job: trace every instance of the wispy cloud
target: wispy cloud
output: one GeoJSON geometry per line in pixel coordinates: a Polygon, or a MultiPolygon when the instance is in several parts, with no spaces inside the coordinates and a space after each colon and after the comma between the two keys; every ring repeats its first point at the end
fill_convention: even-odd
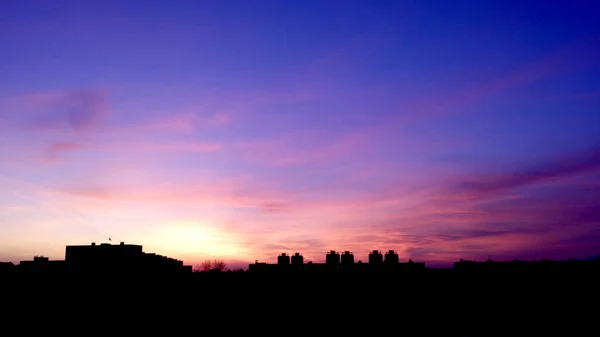
{"type": "Polygon", "coordinates": [[[312,164],[322,164],[339,158],[357,151],[371,140],[377,135],[377,131],[371,127],[366,127],[354,131],[336,135],[332,135],[325,133],[312,131],[288,133],[277,137],[264,139],[243,141],[235,144],[235,149],[239,150],[247,159],[261,162],[268,165],[279,166],[292,166],[312,164]]]}
{"type": "MultiPolygon", "coordinates": [[[[428,134],[422,138],[397,131],[416,120],[443,117],[469,112],[473,106],[493,106],[504,93],[529,93],[524,89],[542,80],[596,66],[597,55],[585,45],[570,45],[524,65],[499,70],[477,83],[457,80],[446,87],[411,93],[410,86],[415,77],[390,80],[405,75],[390,71],[382,85],[373,71],[366,78],[359,75],[359,68],[375,59],[374,50],[387,44],[371,32],[342,40],[340,45],[305,63],[288,68],[281,77],[274,73],[263,86],[251,87],[223,80],[223,90],[207,98],[199,98],[196,81],[187,83],[192,90],[173,88],[174,97],[161,96],[156,107],[135,106],[131,92],[109,92],[96,87],[33,93],[2,110],[0,140],[3,173],[26,177],[32,182],[28,186],[0,179],[0,223],[27,223],[21,235],[41,240],[57,230],[56,241],[74,238],[81,239],[115,230],[159,249],[165,236],[172,242],[165,253],[176,253],[180,242],[186,243],[190,260],[203,258],[193,254],[199,244],[203,254],[241,254],[254,258],[273,260],[282,251],[303,253],[308,260],[322,261],[327,250],[352,250],[364,261],[370,249],[398,249],[402,257],[444,263],[460,258],[487,258],[488,251],[495,251],[495,258],[584,255],[596,254],[598,245],[600,152],[597,147],[585,152],[557,156],[537,165],[498,165],[494,171],[471,166],[469,175],[459,174],[466,157],[457,150],[466,144],[457,128],[452,140],[428,134]],[[451,165],[428,167],[420,161],[431,153],[451,165]],[[49,162],[61,167],[40,165],[49,162]]],[[[594,90],[574,98],[596,98],[594,90]]],[[[468,154],[470,165],[478,160],[476,154],[468,154]]]]}
{"type": "Polygon", "coordinates": [[[141,125],[140,129],[151,131],[161,131],[184,132],[188,132],[194,130],[195,124],[197,121],[198,117],[196,113],[190,111],[185,113],[170,115],[164,118],[144,123],[141,125]]]}
{"type": "Polygon", "coordinates": [[[391,127],[398,125],[410,124],[416,120],[461,114],[470,106],[483,103],[499,94],[521,90],[525,87],[539,81],[561,75],[567,74],[597,66],[594,60],[600,55],[592,40],[586,39],[569,43],[542,58],[537,59],[522,67],[516,67],[494,74],[484,81],[480,83],[471,84],[462,88],[447,87],[442,92],[426,92],[418,96],[402,100],[397,107],[397,115],[385,118],[384,123],[391,127]],[[581,62],[573,62],[574,58],[581,62]]]}
{"type": "MultiPolygon", "coordinates": [[[[483,182],[495,188],[466,186],[460,178],[446,176],[448,188],[433,185],[408,187],[388,181],[375,188],[353,195],[345,195],[334,187],[310,188],[302,190],[262,185],[259,178],[226,183],[206,184],[184,184],[155,183],[144,185],[76,185],[60,187],[56,190],[75,196],[107,201],[133,201],[145,203],[169,203],[223,206],[254,211],[234,219],[241,221],[234,231],[252,238],[247,247],[256,257],[266,256],[284,248],[301,251],[317,260],[329,249],[351,249],[364,258],[370,249],[397,249],[406,257],[446,263],[458,257],[486,258],[487,251],[493,250],[499,258],[511,258],[531,254],[539,254],[562,238],[582,236],[591,229],[590,225],[600,221],[600,196],[594,186],[598,186],[598,166],[586,165],[589,152],[563,155],[537,168],[533,172],[547,172],[542,175],[553,179],[539,179],[534,175],[515,173],[533,171],[525,164],[522,169],[493,174],[485,172],[469,177],[473,181],[483,182]],[[303,245],[284,236],[286,232],[299,234],[299,225],[308,222],[314,224],[304,228],[306,240],[319,240],[319,246],[303,245]],[[265,221],[261,228],[274,221],[283,221],[276,231],[266,232],[254,229],[252,224],[265,221]],[[560,179],[580,179],[587,176],[585,180],[574,183],[561,183],[560,179]],[[532,243],[539,247],[537,253],[533,253],[532,243]],[[533,178],[523,180],[522,175],[533,178]],[[465,187],[470,194],[465,196],[465,187]],[[566,162],[572,165],[565,168],[566,162]],[[541,191],[536,188],[550,189],[541,191]]],[[[591,244],[580,252],[593,253],[594,248],[591,244]]]]}
{"type": "Polygon", "coordinates": [[[45,163],[54,163],[58,160],[60,155],[64,153],[75,152],[84,150],[86,147],[80,143],[72,142],[59,142],[53,144],[46,149],[46,159],[45,163]]]}
{"type": "Polygon", "coordinates": [[[37,130],[53,129],[62,128],[66,126],[77,132],[83,132],[95,129],[102,123],[108,112],[108,105],[106,93],[103,89],[88,89],[72,90],[53,92],[43,92],[31,94],[26,97],[27,102],[30,108],[24,116],[25,120],[23,121],[27,127],[31,127],[37,130]]]}
{"type": "Polygon", "coordinates": [[[100,150],[115,152],[164,152],[199,152],[203,153],[219,151],[222,147],[222,145],[218,143],[199,141],[175,141],[167,140],[165,141],[142,141],[118,143],[111,143],[101,144],[99,147],[100,150]]]}
{"type": "Polygon", "coordinates": [[[142,121],[138,128],[134,127],[134,131],[145,132],[175,132],[179,133],[192,132],[204,129],[224,126],[230,123],[232,119],[231,114],[224,111],[219,111],[212,113],[206,113],[202,107],[198,107],[196,108],[191,108],[187,111],[182,113],[170,114],[164,117],[148,121],[142,121]]]}
{"type": "MultiPolygon", "coordinates": [[[[459,186],[459,189],[445,189],[443,185],[414,189],[400,189],[380,188],[376,193],[362,196],[357,199],[345,201],[338,199],[308,202],[307,208],[318,214],[324,230],[309,234],[306,240],[319,240],[319,244],[313,248],[292,243],[281,237],[273,238],[267,234],[254,236],[257,255],[272,260],[277,253],[299,250],[312,259],[321,261],[326,251],[330,249],[354,251],[358,259],[366,259],[369,249],[395,249],[399,251],[403,259],[413,258],[446,267],[454,260],[461,258],[509,260],[515,258],[529,259],[598,256],[598,223],[600,219],[600,173],[597,166],[581,164],[593,161],[589,151],[559,156],[538,167],[538,171],[555,173],[543,175],[549,179],[516,179],[516,182],[506,183],[506,177],[522,176],[514,172],[530,172],[531,168],[524,164],[521,169],[494,174],[483,172],[471,179],[478,181],[487,181],[490,186],[497,186],[497,189],[484,189],[485,193],[478,193],[465,197],[464,192],[453,176],[446,177],[449,186],[459,186]],[[352,214],[368,214],[348,223],[340,222],[348,212],[352,214]],[[575,245],[579,248],[569,250],[565,247],[575,245]],[[565,169],[565,163],[572,163],[565,169]],[[319,209],[327,211],[322,214],[319,209]]],[[[301,207],[290,209],[297,212],[301,207]]]]}
{"type": "Polygon", "coordinates": [[[565,178],[574,175],[600,170],[600,147],[596,146],[591,149],[552,160],[545,163],[539,163],[531,167],[524,167],[513,171],[498,173],[500,174],[479,177],[478,180],[472,179],[463,181],[458,184],[457,188],[467,193],[480,195],[497,193],[508,189],[521,187],[537,183],[541,183],[555,179],[565,178]]]}
{"type": "MultiPolygon", "coordinates": [[[[537,246],[537,257],[549,251],[549,247],[566,238],[576,236],[582,237],[595,228],[600,220],[600,196],[597,187],[600,182],[600,167],[597,163],[597,150],[563,155],[532,168],[524,164],[522,168],[492,174],[484,172],[477,176],[471,176],[468,181],[448,182],[454,188],[449,191],[442,187],[411,212],[386,226],[400,241],[412,237],[423,238],[419,242],[408,240],[406,245],[414,252],[420,252],[422,258],[433,258],[433,254],[440,258],[445,254],[448,258],[468,255],[472,257],[483,258],[486,251],[493,251],[501,258],[524,256],[531,257],[537,246]],[[411,226],[402,225],[402,220],[412,222],[411,226]],[[573,179],[580,179],[577,184],[573,179]]],[[[588,242],[585,249],[580,249],[578,254],[597,254],[596,247],[588,242]]]]}
{"type": "Polygon", "coordinates": [[[64,143],[57,143],[52,145],[48,150],[51,154],[62,152],[75,151],[80,150],[84,148],[82,145],[77,143],[66,142],[64,143]]]}

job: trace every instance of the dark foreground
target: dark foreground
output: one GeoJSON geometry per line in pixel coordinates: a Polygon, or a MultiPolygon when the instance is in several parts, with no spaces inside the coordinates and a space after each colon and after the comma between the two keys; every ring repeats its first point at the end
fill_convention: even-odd
{"type": "Polygon", "coordinates": [[[558,335],[581,336],[596,335],[597,325],[599,275],[595,273],[460,273],[449,271],[430,271],[417,274],[349,274],[337,273],[303,274],[201,273],[174,276],[164,275],[15,275],[1,279],[6,322],[10,316],[52,321],[64,331],[113,326],[122,333],[183,335],[194,334],[240,334],[293,335],[302,334],[365,335],[386,334],[412,336],[485,336],[508,335],[527,336],[558,335]]]}

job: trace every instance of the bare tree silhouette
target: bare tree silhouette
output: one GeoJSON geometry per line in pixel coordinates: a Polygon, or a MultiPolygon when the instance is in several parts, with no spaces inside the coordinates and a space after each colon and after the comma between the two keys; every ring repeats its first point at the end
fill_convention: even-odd
{"type": "Polygon", "coordinates": [[[195,266],[193,270],[195,272],[221,271],[225,271],[227,267],[227,266],[224,260],[221,260],[215,259],[213,260],[206,260],[204,261],[200,264],[195,266]]]}
{"type": "Polygon", "coordinates": [[[211,270],[225,271],[227,267],[227,266],[224,260],[218,260],[216,259],[212,261],[212,266],[211,270]]]}

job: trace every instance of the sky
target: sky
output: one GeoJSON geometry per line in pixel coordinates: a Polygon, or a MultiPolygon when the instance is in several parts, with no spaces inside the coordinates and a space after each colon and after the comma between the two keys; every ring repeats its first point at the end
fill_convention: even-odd
{"type": "Polygon", "coordinates": [[[101,1],[1,1],[0,10],[0,261],[30,260],[36,254],[64,260],[65,245],[113,241],[144,245],[143,249],[196,264],[206,259],[223,259],[232,267],[245,267],[256,260],[275,263],[277,254],[301,252],[306,261],[321,262],[329,250],[354,252],[356,259],[365,261],[370,250],[396,250],[402,260],[422,261],[431,266],[446,266],[459,259],[493,260],[586,258],[600,256],[600,26],[598,1],[274,1],[111,0],[101,1]]]}

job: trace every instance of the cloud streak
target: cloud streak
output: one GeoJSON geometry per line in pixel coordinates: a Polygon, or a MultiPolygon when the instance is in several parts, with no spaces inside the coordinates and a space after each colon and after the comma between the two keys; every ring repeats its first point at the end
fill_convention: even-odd
{"type": "Polygon", "coordinates": [[[104,120],[108,112],[108,104],[105,91],[98,89],[82,89],[78,90],[71,90],[59,92],[44,92],[27,95],[26,100],[30,108],[26,116],[27,120],[24,121],[27,127],[31,127],[37,130],[45,130],[61,128],[66,125],[76,132],[86,132],[97,128],[104,120]]]}
{"type": "Polygon", "coordinates": [[[516,170],[499,174],[495,176],[484,176],[479,178],[479,180],[471,180],[463,181],[458,184],[459,189],[468,193],[475,194],[494,194],[508,189],[521,187],[537,183],[542,183],[554,179],[565,178],[574,175],[600,170],[600,147],[596,146],[588,150],[568,155],[562,158],[557,158],[545,163],[539,163],[531,167],[526,167],[516,170]]]}
{"type": "MultiPolygon", "coordinates": [[[[394,4],[344,9],[344,16],[337,17],[322,7],[255,16],[255,8],[240,9],[250,17],[240,21],[212,6],[197,8],[191,1],[183,16],[159,23],[146,21],[165,11],[146,5],[141,14],[120,20],[118,29],[92,24],[105,21],[94,11],[78,11],[79,20],[48,17],[59,29],[48,34],[46,25],[19,23],[17,12],[8,24],[11,34],[0,35],[0,44],[15,52],[0,56],[5,97],[0,97],[0,230],[11,235],[0,239],[0,261],[8,254],[2,249],[13,242],[24,242],[17,259],[31,258],[23,253],[58,247],[51,257],[62,258],[64,243],[87,243],[117,236],[193,263],[213,255],[241,263],[262,259],[273,261],[281,251],[302,252],[307,260],[322,261],[327,250],[351,250],[363,261],[371,249],[397,249],[403,257],[443,265],[459,258],[493,259],[586,257],[598,255],[600,169],[598,93],[598,41],[581,32],[596,25],[596,17],[569,22],[565,16],[510,19],[473,12],[473,7],[458,8],[478,30],[466,30],[443,11],[394,4]],[[192,20],[200,11],[207,23],[199,26],[192,20]],[[281,27],[287,35],[282,45],[281,27]],[[205,26],[216,28],[207,35],[205,26]]],[[[524,13],[518,5],[510,13],[524,13]]]]}

